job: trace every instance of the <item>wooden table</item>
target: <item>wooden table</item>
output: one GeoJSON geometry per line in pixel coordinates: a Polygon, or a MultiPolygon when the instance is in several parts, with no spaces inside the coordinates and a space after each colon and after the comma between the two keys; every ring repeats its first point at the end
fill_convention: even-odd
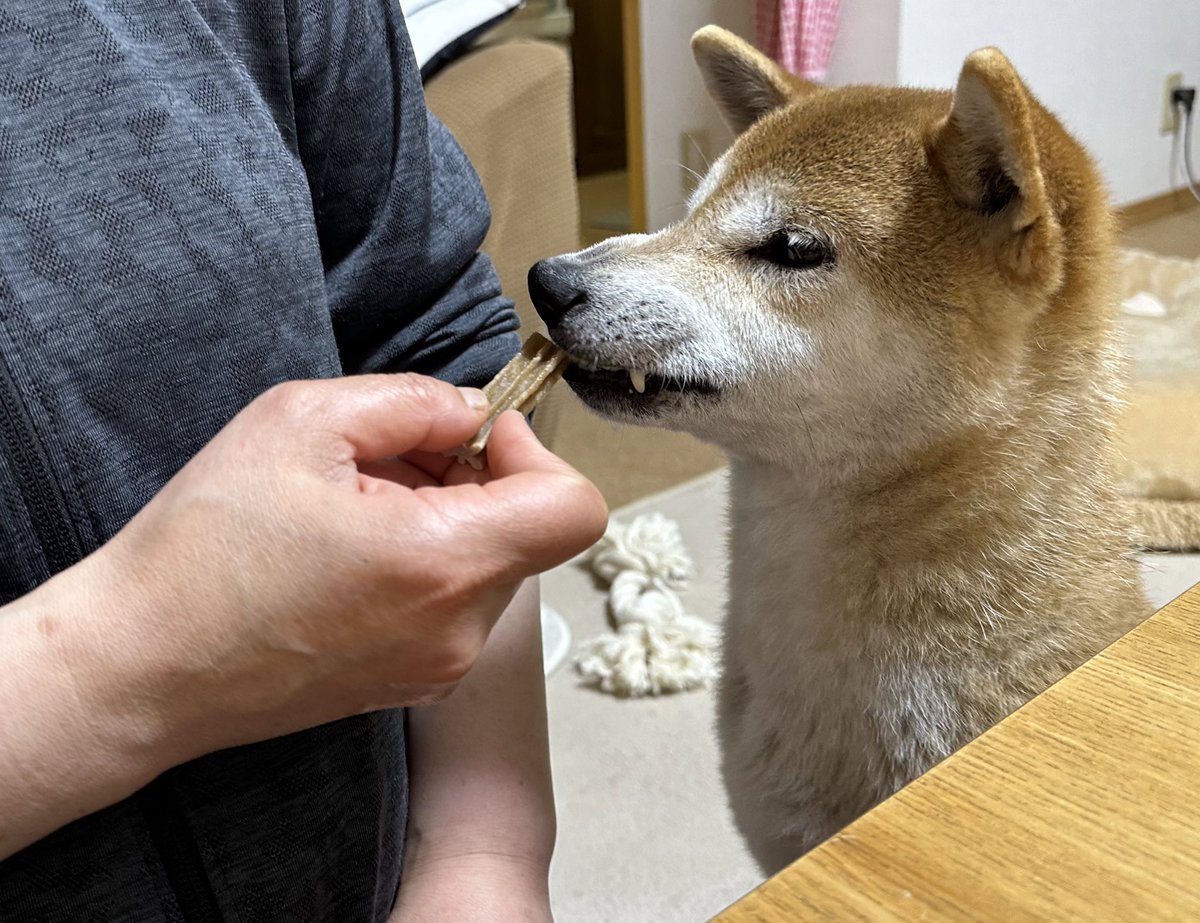
{"type": "Polygon", "coordinates": [[[1001,723],[719,915],[719,923],[776,923],[801,920],[997,920],[1097,921],[1200,920],[1200,584],[1001,723]]]}

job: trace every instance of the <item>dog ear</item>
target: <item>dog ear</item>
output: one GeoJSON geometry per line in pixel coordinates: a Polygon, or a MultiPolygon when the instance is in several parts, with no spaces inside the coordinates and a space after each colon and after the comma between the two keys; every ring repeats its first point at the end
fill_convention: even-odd
{"type": "Polygon", "coordinates": [[[694,57],[708,91],[725,121],[738,135],[765,114],[817,89],[816,85],[793,75],[748,43],[727,30],[711,25],[696,31],[691,42],[694,57]]]}
{"type": "Polygon", "coordinates": [[[942,173],[955,201],[992,221],[1003,263],[1017,275],[1055,289],[1061,283],[1064,257],[1062,233],[1044,178],[1034,124],[1034,100],[1012,65],[998,49],[988,48],[971,53],[962,67],[949,115],[935,128],[930,148],[931,160],[942,173]]]}

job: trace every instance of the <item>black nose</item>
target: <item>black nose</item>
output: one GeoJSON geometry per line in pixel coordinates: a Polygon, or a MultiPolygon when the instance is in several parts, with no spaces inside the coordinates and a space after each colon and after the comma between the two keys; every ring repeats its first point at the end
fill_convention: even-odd
{"type": "Polygon", "coordinates": [[[530,270],[528,276],[528,287],[532,301],[539,315],[549,327],[555,327],[569,310],[587,301],[587,294],[580,284],[582,273],[564,257],[555,257],[538,262],[530,270]]]}

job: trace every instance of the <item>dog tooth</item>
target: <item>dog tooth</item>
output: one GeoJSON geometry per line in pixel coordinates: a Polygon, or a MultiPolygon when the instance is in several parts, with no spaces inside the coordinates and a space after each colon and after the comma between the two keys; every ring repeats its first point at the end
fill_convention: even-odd
{"type": "Polygon", "coordinates": [[[634,389],[639,394],[644,393],[645,389],[645,372],[637,369],[631,369],[629,372],[630,379],[634,389]]]}

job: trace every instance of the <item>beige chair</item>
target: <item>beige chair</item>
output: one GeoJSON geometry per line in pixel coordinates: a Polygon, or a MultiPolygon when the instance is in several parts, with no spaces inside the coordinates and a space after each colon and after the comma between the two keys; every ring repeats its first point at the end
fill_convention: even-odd
{"type": "MultiPolygon", "coordinates": [[[[492,259],[506,294],[514,300],[526,334],[540,325],[526,289],[528,267],[541,258],[578,248],[579,220],[572,137],[570,62],[565,48],[545,42],[516,41],[480,47],[438,73],[426,87],[427,104],[455,135],[479,174],[493,211],[492,225],[483,247],[492,259]]],[[[537,414],[537,429],[544,442],[552,445],[564,395],[560,390],[537,414]]]]}

